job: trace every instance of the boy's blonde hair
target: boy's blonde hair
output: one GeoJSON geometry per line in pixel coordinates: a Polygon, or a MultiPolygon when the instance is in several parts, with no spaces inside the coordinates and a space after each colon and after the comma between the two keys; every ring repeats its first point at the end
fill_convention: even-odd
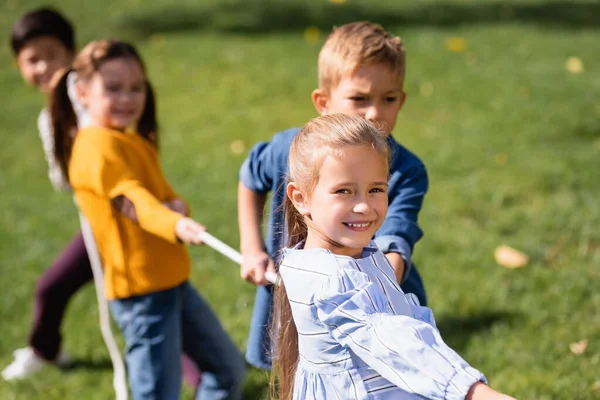
{"type": "Polygon", "coordinates": [[[399,85],[403,83],[405,71],[405,50],[400,37],[392,35],[384,30],[382,26],[365,21],[347,24],[334,28],[321,49],[318,62],[319,88],[329,91],[337,86],[345,74],[354,72],[360,66],[380,64],[389,68],[398,77],[399,85]]]}

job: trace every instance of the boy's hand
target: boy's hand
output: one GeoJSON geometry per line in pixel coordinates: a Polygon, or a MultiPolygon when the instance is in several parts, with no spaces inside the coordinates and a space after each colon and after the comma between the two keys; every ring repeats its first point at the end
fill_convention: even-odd
{"type": "Polygon", "coordinates": [[[185,217],[178,220],[175,227],[175,231],[176,235],[183,243],[190,244],[194,244],[198,245],[203,243],[198,237],[199,233],[206,231],[206,228],[202,225],[190,218],[185,217]]]}
{"type": "Polygon", "coordinates": [[[264,252],[257,252],[255,253],[249,253],[243,254],[243,261],[240,270],[241,277],[248,282],[257,285],[267,285],[271,284],[265,279],[265,272],[270,271],[275,272],[274,263],[272,259],[264,252]]]}
{"type": "Polygon", "coordinates": [[[401,284],[404,276],[405,267],[405,263],[400,254],[394,252],[390,252],[385,254],[393,268],[396,279],[399,285],[401,284]]]}
{"type": "Polygon", "coordinates": [[[178,198],[177,198],[170,201],[166,202],[163,203],[163,205],[173,211],[185,216],[189,216],[189,210],[186,204],[182,199],[178,198]]]}

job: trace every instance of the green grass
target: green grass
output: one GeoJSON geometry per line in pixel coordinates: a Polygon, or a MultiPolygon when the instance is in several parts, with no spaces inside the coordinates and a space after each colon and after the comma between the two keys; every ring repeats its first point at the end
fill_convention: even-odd
{"type": "MultiPolygon", "coordinates": [[[[341,5],[315,0],[144,1],[130,0],[91,2],[56,0],[55,4],[76,22],[80,43],[104,37],[133,39],[145,58],[159,98],[163,166],[174,187],[192,204],[195,216],[217,236],[232,244],[237,244],[236,207],[237,171],[246,154],[231,154],[230,142],[241,139],[248,150],[255,141],[267,139],[276,131],[299,125],[315,115],[308,96],[316,81],[316,55],[329,27],[356,19],[371,19],[402,36],[408,50],[407,100],[394,135],[423,159],[429,170],[431,187],[420,219],[425,235],[414,254],[444,337],[468,361],[486,373],[492,385],[521,399],[600,399],[593,385],[600,380],[600,231],[600,169],[600,57],[598,50],[600,5],[593,2],[574,2],[461,0],[447,1],[350,1],[341,5]],[[494,264],[493,250],[504,243],[529,253],[532,262],[525,268],[510,271],[494,264]],[[573,55],[581,58],[586,70],[580,74],[567,73],[564,62],[573,55]],[[462,37],[466,42],[465,52],[449,52],[444,45],[449,37],[462,37]],[[590,344],[583,355],[572,355],[568,344],[587,338],[590,344]],[[309,25],[322,30],[317,43],[306,42],[302,31],[309,25]]],[[[0,365],[10,362],[12,349],[24,345],[31,319],[34,283],[79,227],[70,195],[53,193],[46,177],[46,167],[35,124],[43,99],[22,84],[7,45],[0,49],[1,125],[0,172],[0,247],[1,261],[0,298],[0,365]]],[[[80,367],[66,373],[51,369],[37,377],[14,384],[0,381],[0,399],[113,399],[109,361],[98,327],[95,296],[91,285],[76,296],[70,306],[63,329],[66,348],[81,360],[80,367]]],[[[239,279],[237,267],[207,248],[193,248],[193,283],[210,301],[240,348],[245,347],[254,289],[239,279]]],[[[16,17],[42,2],[5,0],[0,15],[0,29],[7,34],[16,17]]],[[[245,399],[263,398],[266,378],[263,372],[250,372],[245,399]]]]}

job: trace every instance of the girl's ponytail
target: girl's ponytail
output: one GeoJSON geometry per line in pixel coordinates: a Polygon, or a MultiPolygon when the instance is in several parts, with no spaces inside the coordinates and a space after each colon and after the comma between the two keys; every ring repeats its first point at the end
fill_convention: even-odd
{"type": "MultiPolygon", "coordinates": [[[[272,396],[281,400],[291,400],[293,395],[295,373],[299,359],[298,336],[297,328],[294,321],[291,308],[284,283],[280,280],[279,285],[275,287],[274,312],[271,322],[271,331],[272,341],[277,343],[272,357],[274,365],[271,378],[272,396]]],[[[287,234],[287,247],[292,248],[307,238],[307,227],[302,216],[296,209],[287,195],[284,200],[284,230],[287,234]]]]}
{"type": "Polygon", "coordinates": [[[54,150],[55,156],[64,175],[68,180],[68,166],[73,144],[77,130],[77,118],[68,93],[68,77],[72,69],[69,69],[63,74],[55,85],[50,95],[49,104],[50,114],[54,137],[55,146],[54,150]]]}

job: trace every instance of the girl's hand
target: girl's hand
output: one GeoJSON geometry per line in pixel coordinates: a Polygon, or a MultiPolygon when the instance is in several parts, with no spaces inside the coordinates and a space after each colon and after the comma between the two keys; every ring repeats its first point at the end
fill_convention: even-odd
{"type": "Polygon", "coordinates": [[[476,382],[470,389],[465,399],[468,400],[517,400],[512,397],[498,392],[492,389],[485,384],[481,382],[476,382]]]}
{"type": "Polygon", "coordinates": [[[190,244],[194,244],[198,245],[203,243],[198,237],[200,233],[206,231],[206,228],[202,225],[190,218],[185,217],[178,220],[175,227],[175,231],[176,235],[183,243],[190,244]]]}
{"type": "Polygon", "coordinates": [[[163,203],[163,205],[173,211],[185,216],[189,216],[189,210],[185,202],[180,198],[177,198],[170,201],[166,202],[163,203]]]}

